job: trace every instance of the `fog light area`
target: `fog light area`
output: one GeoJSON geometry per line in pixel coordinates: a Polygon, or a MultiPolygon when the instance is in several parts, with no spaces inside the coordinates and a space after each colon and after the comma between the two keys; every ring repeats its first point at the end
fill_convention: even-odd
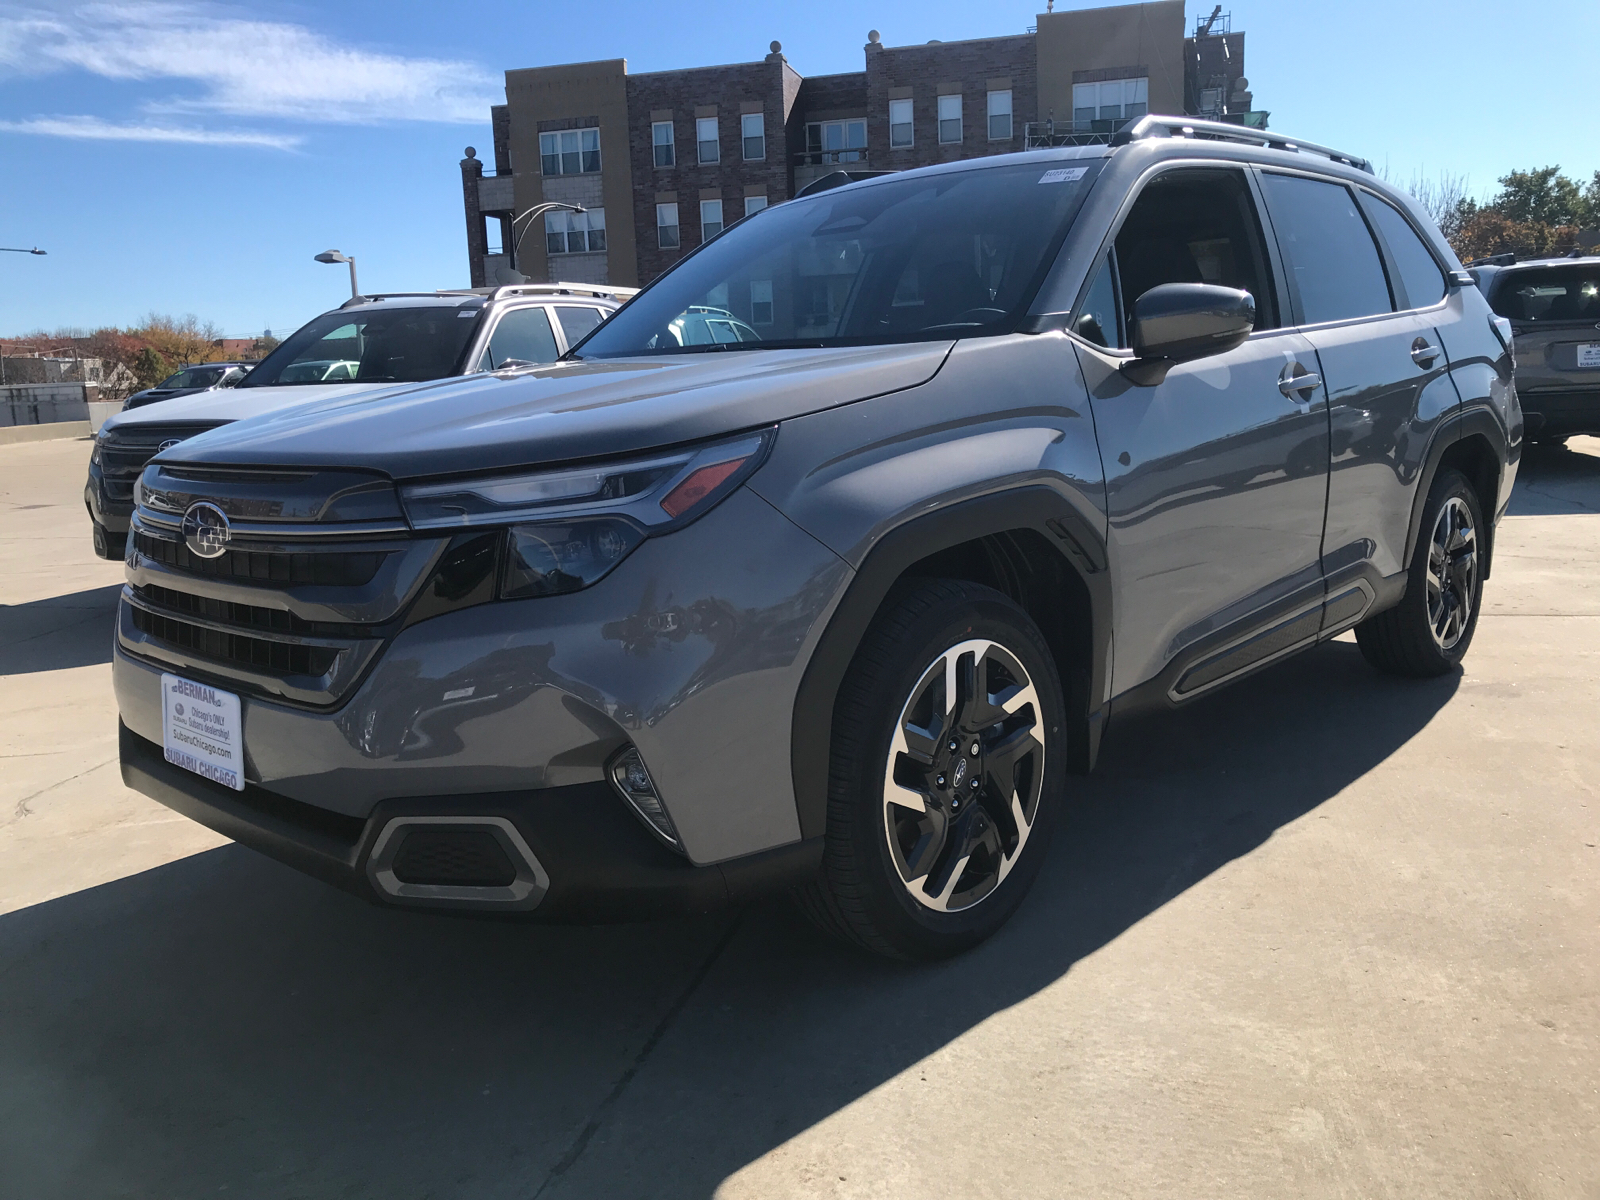
{"type": "Polygon", "coordinates": [[[611,769],[612,780],[616,788],[652,830],[675,849],[680,849],[676,830],[657,793],[652,779],[637,749],[630,747],[614,760],[611,769]]]}

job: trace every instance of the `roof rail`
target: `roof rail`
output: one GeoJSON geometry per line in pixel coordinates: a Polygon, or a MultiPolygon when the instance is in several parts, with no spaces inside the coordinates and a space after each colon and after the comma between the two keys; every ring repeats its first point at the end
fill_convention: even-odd
{"type": "Polygon", "coordinates": [[[525,283],[496,286],[489,294],[491,299],[517,295],[579,295],[607,299],[627,299],[636,294],[639,289],[630,287],[565,282],[525,283]]]}
{"type": "Polygon", "coordinates": [[[1516,264],[1520,259],[1516,253],[1501,253],[1493,255],[1480,257],[1464,264],[1467,268],[1486,266],[1507,266],[1516,264]]]}
{"type": "Polygon", "coordinates": [[[1270,149],[1314,153],[1370,174],[1374,173],[1371,163],[1365,159],[1314,143],[1288,138],[1266,131],[1229,123],[1181,116],[1148,114],[1112,137],[1110,145],[1118,146],[1137,141],[1158,138],[1206,138],[1247,143],[1270,149]]]}
{"type": "Polygon", "coordinates": [[[438,289],[431,291],[415,291],[367,294],[353,296],[338,307],[344,308],[387,299],[412,298],[434,298],[444,296],[471,296],[475,294],[468,289],[438,289]]]}

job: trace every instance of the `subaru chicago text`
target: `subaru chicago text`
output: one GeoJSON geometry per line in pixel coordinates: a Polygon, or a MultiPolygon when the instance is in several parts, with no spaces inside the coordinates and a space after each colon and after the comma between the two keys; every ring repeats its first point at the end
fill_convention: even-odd
{"type": "Polygon", "coordinates": [[[1523,435],[1505,328],[1424,214],[1351,155],[1233,126],[1147,116],[1106,145],[1010,154],[829,186],[734,224],[652,284],[557,362],[325,401],[220,427],[160,453],[141,474],[114,651],[125,781],[243,843],[382,904],[569,921],[696,911],[784,888],[827,930],[901,959],[949,955],[987,936],[1015,910],[1039,870],[1074,777],[1090,770],[1113,718],[1141,707],[1179,705],[1351,628],[1375,668],[1412,677],[1454,671],[1471,642],[1523,435]],[[175,764],[164,675],[237,696],[238,787],[175,764]],[[711,312],[738,336],[686,337],[711,312]]]}

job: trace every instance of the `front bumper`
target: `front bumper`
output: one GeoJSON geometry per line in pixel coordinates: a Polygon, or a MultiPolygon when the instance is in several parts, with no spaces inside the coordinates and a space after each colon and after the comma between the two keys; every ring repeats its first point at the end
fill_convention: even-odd
{"type": "Polygon", "coordinates": [[[821,838],[714,865],[696,867],[654,841],[605,783],[480,794],[416,797],[379,803],[365,819],[343,816],[252,784],[239,793],[166,762],[159,746],[118,724],[123,783],[214,830],[305,873],[377,903],[550,922],[594,922],[699,913],[787,888],[814,876],[821,861],[821,838]],[[400,817],[440,818],[465,822],[495,819],[511,824],[546,875],[534,905],[511,905],[467,899],[436,901],[398,896],[382,887],[372,850],[383,831],[400,817]]]}
{"type": "Polygon", "coordinates": [[[103,472],[99,463],[90,462],[84,494],[85,503],[93,520],[112,534],[123,535],[129,531],[133,506],[130,498],[119,498],[109,495],[103,472]]]}

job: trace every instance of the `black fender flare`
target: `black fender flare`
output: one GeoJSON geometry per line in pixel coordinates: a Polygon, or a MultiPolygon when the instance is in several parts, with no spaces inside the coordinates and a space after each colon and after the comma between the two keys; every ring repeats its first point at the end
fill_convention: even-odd
{"type": "MultiPolygon", "coordinates": [[[[1472,436],[1483,436],[1497,456],[1499,465],[1499,480],[1502,484],[1509,451],[1509,439],[1504,425],[1486,405],[1474,405],[1443,418],[1433,434],[1414,493],[1403,562],[1408,572],[1420,536],[1425,504],[1444,455],[1455,444],[1472,436]]],[[[1495,513],[1485,513],[1486,533],[1490,551],[1486,558],[1484,577],[1488,578],[1488,569],[1492,562],[1495,513]]]]}
{"type": "Polygon", "coordinates": [[[826,826],[833,713],[839,686],[871,622],[896,581],[915,563],[939,552],[990,535],[1028,528],[1040,533],[1084,584],[1090,599],[1092,657],[1088,696],[1088,753],[1091,764],[1103,720],[1105,691],[1111,664],[1111,590],[1105,534],[1067,497],[1050,486],[1029,485],[970,499],[906,521],[883,534],[862,561],[819,639],[799,686],[792,720],[791,771],[802,838],[821,837],[826,826]]]}

